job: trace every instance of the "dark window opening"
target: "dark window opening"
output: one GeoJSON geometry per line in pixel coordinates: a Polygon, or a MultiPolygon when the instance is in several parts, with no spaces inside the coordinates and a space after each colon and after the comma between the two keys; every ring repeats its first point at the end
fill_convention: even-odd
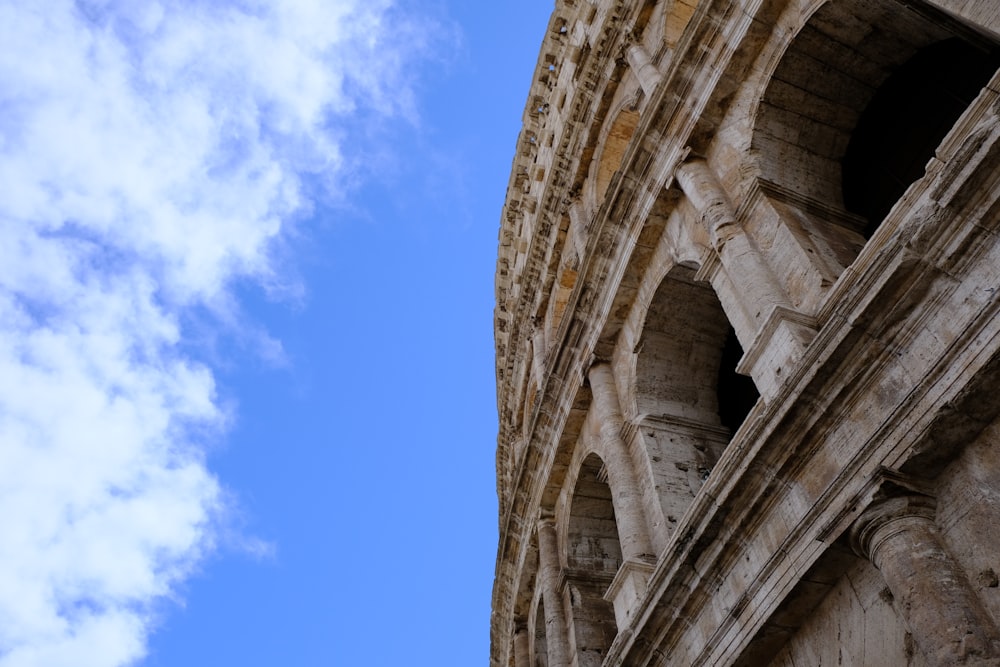
{"type": "Polygon", "coordinates": [[[622,556],[611,490],[602,473],[603,463],[594,453],[583,462],[575,488],[571,506],[569,530],[569,566],[579,570],[605,573],[611,578],[616,573],[622,562],[622,556]]]}
{"type": "Polygon", "coordinates": [[[955,38],[933,44],[922,49],[890,75],[876,92],[859,119],[842,162],[842,180],[844,201],[848,210],[869,220],[863,235],[869,238],[907,188],[924,174],[925,166],[947,133],[1000,65],[1000,52],[987,53],[959,39],[955,38]]]}
{"type": "Polygon", "coordinates": [[[622,563],[622,555],[611,490],[607,483],[603,463],[596,454],[590,454],[582,464],[571,501],[568,531],[567,578],[572,584],[573,595],[571,601],[572,624],[578,655],[604,656],[617,634],[613,605],[603,597],[622,563]]]}
{"type": "Polygon", "coordinates": [[[736,373],[736,367],[743,355],[743,351],[736,336],[734,329],[730,326],[723,349],[720,362],[717,392],[720,422],[734,434],[760,397],[752,378],[736,373]]]}

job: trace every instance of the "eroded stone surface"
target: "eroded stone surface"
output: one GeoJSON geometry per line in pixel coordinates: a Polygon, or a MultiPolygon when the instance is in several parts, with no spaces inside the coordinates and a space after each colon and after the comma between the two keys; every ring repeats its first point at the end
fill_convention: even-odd
{"type": "Polygon", "coordinates": [[[557,0],[530,91],[501,223],[497,275],[498,486],[501,528],[493,604],[491,664],[497,667],[581,665],[998,665],[1000,514],[1000,117],[1000,5],[954,0],[557,0]],[[934,80],[936,70],[956,72],[940,93],[955,103],[938,105],[913,83],[934,80]],[[883,161],[896,180],[870,177],[883,161]],[[899,178],[917,164],[915,182],[899,178]]]}

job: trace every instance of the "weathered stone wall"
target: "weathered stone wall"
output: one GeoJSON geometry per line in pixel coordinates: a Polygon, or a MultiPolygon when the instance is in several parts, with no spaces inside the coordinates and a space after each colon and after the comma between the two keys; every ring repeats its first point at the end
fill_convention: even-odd
{"type": "Polygon", "coordinates": [[[833,665],[847,667],[860,667],[881,665],[899,667],[924,667],[927,663],[916,649],[912,637],[893,606],[892,594],[879,573],[870,563],[860,561],[847,571],[826,595],[819,607],[812,611],[802,628],[781,650],[771,664],[775,667],[793,667],[805,665],[833,665]]]}
{"type": "Polygon", "coordinates": [[[946,544],[980,599],[996,623],[1000,624],[1000,534],[1000,430],[1000,424],[995,423],[981,434],[940,477],[937,492],[939,503],[937,520],[946,544]]]}
{"type": "MultiPolygon", "coordinates": [[[[773,667],[792,667],[796,665],[843,665],[847,667],[871,665],[932,665],[920,651],[897,606],[897,602],[881,574],[867,560],[853,562],[774,660],[773,667]]],[[[935,491],[938,506],[936,519],[945,548],[959,566],[960,573],[986,608],[993,623],[1000,623],[1000,587],[997,574],[1000,565],[1000,498],[1000,450],[998,446],[998,425],[994,424],[983,432],[940,477],[935,491]]]]}
{"type": "Polygon", "coordinates": [[[558,0],[530,90],[502,218],[497,275],[498,482],[500,530],[492,626],[494,667],[585,665],[1000,665],[1000,530],[1000,427],[1000,268],[1000,6],[950,0],[558,0]]]}

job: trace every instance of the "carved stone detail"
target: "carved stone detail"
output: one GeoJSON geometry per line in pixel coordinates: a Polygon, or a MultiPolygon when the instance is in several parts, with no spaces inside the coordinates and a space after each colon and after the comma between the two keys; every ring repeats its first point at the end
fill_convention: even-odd
{"type": "Polygon", "coordinates": [[[933,498],[923,495],[907,495],[878,501],[866,510],[856,521],[851,533],[852,545],[859,554],[870,559],[882,574],[893,596],[894,604],[906,623],[917,645],[931,665],[993,665],[1000,659],[1000,635],[966,578],[944,546],[934,521],[936,504],[933,498]]]}

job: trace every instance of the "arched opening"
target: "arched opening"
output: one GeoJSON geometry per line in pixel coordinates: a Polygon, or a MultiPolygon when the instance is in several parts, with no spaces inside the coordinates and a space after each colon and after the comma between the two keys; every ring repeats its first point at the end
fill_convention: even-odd
{"type": "Polygon", "coordinates": [[[762,188],[781,203],[780,208],[813,236],[824,238],[835,256],[871,235],[910,184],[921,177],[938,144],[987,81],[998,64],[987,36],[978,34],[931,5],[915,0],[832,0],[822,5],[808,20],[785,51],[767,85],[755,118],[752,144],[762,188]]]}
{"type": "Polygon", "coordinates": [[[515,664],[532,665],[536,634],[541,632],[544,643],[545,629],[544,613],[540,613],[543,592],[538,570],[541,565],[538,546],[538,535],[536,531],[529,541],[526,557],[520,573],[513,611],[513,645],[511,651],[515,664]]]}
{"type": "Polygon", "coordinates": [[[694,269],[678,266],[671,270],[659,286],[648,310],[638,348],[637,369],[637,400],[640,415],[654,420],[679,418],[711,426],[727,426],[732,433],[737,429],[759,396],[751,378],[736,373],[735,367],[744,353],[714,291],[709,284],[694,281],[694,269]]]}
{"type": "Polygon", "coordinates": [[[569,543],[568,564],[571,569],[610,574],[612,578],[623,561],[610,488],[607,483],[602,460],[595,454],[591,454],[582,464],[573,495],[569,526],[569,543]]]}
{"type": "Polygon", "coordinates": [[[637,349],[636,366],[636,401],[641,420],[640,431],[648,451],[655,485],[660,489],[659,498],[669,530],[688,507],[728,442],[760,396],[751,378],[738,374],[735,368],[744,353],[711,284],[695,281],[694,269],[677,265],[665,277],[656,291],[648,309],[637,349]]]}
{"type": "Polygon", "coordinates": [[[892,73],[879,88],[862,114],[852,135],[843,160],[843,193],[845,205],[850,212],[860,215],[869,222],[863,233],[868,239],[909,185],[923,176],[926,165],[947,133],[1000,65],[996,51],[988,53],[958,38],[951,38],[923,48],[892,73]]]}
{"type": "Polygon", "coordinates": [[[694,269],[677,265],[664,278],[650,302],[636,354],[636,403],[641,421],[639,429],[648,453],[654,483],[659,489],[659,499],[668,532],[680,520],[729,441],[760,396],[752,379],[735,372],[743,351],[711,285],[695,281],[694,269]]]}
{"type": "Polygon", "coordinates": [[[612,498],[602,460],[595,454],[591,454],[584,461],[580,469],[571,503],[568,527],[567,581],[572,609],[573,634],[580,665],[600,665],[617,633],[612,604],[604,599],[604,595],[622,563],[622,555],[612,498]]]}

